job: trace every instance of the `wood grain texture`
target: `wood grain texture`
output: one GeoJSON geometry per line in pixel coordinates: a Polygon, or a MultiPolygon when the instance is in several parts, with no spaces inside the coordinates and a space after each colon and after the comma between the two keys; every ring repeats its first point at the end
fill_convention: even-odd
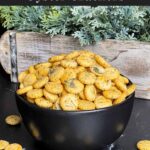
{"type": "MultiPolygon", "coordinates": [[[[98,44],[82,47],[80,45],[78,41],[72,37],[66,36],[61,36],[61,35],[51,38],[47,35],[39,33],[29,32],[16,32],[17,51],[18,71],[22,71],[28,68],[28,66],[41,62],[47,61],[50,56],[69,52],[73,50],[87,49],[99,54],[105,58],[113,65],[119,69],[124,75],[129,77],[133,82],[137,84],[136,97],[150,99],[150,47],[150,43],[146,42],[130,41],[108,40],[99,42],[98,44]]],[[[7,31],[2,37],[0,41],[0,60],[2,65],[8,74],[10,71],[10,61],[9,57],[10,51],[9,39],[8,38],[11,31],[7,31]],[[6,54],[7,51],[7,56],[6,54]]]]}

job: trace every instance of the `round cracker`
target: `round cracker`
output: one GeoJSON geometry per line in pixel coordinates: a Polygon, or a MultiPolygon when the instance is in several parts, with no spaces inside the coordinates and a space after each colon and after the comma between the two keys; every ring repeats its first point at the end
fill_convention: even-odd
{"type": "Polygon", "coordinates": [[[9,115],[11,116],[7,116],[5,119],[5,121],[8,125],[12,125],[12,126],[20,124],[22,119],[21,118],[20,116],[16,115],[9,115]]]}

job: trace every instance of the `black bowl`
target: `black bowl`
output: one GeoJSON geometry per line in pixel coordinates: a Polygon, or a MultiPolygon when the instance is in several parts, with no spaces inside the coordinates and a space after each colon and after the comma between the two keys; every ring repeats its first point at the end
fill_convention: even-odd
{"type": "Polygon", "coordinates": [[[131,114],[134,100],[134,93],[127,97],[125,101],[120,104],[114,106],[101,109],[98,110],[86,111],[69,112],[58,110],[52,110],[48,109],[40,108],[35,105],[30,103],[20,96],[16,95],[16,99],[19,111],[23,119],[23,121],[27,129],[35,139],[42,142],[46,145],[51,149],[62,150],[62,149],[69,150],[67,149],[74,150],[99,150],[104,147],[112,143],[121,136],[126,127],[131,114]]]}

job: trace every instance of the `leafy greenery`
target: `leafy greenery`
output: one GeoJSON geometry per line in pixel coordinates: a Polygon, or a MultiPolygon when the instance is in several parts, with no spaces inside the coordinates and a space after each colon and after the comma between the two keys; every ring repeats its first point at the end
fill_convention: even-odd
{"type": "Polygon", "coordinates": [[[96,7],[84,6],[78,6],[74,7],[68,6],[57,6],[53,7],[45,6],[34,6],[30,7],[20,6],[0,6],[0,20],[3,20],[3,26],[8,29],[13,29],[21,31],[29,31],[40,32],[48,34],[54,36],[58,34],[65,35],[73,36],[74,38],[78,38],[82,46],[83,45],[92,44],[101,40],[106,39],[120,39],[125,40],[130,39],[146,41],[150,41],[150,7],[128,6],[100,6],[96,7]]]}

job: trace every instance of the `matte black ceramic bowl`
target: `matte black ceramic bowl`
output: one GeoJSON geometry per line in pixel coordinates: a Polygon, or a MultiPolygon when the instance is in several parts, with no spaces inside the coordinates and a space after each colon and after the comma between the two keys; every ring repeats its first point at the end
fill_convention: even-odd
{"type": "Polygon", "coordinates": [[[53,110],[40,108],[35,105],[30,103],[20,96],[16,95],[16,99],[19,111],[23,119],[24,124],[33,137],[37,140],[41,141],[51,149],[62,150],[99,150],[104,147],[114,142],[118,138],[120,137],[126,127],[131,114],[132,109],[134,100],[134,93],[126,98],[124,102],[118,105],[97,110],[88,111],[68,112],[57,110],[53,110]]]}

